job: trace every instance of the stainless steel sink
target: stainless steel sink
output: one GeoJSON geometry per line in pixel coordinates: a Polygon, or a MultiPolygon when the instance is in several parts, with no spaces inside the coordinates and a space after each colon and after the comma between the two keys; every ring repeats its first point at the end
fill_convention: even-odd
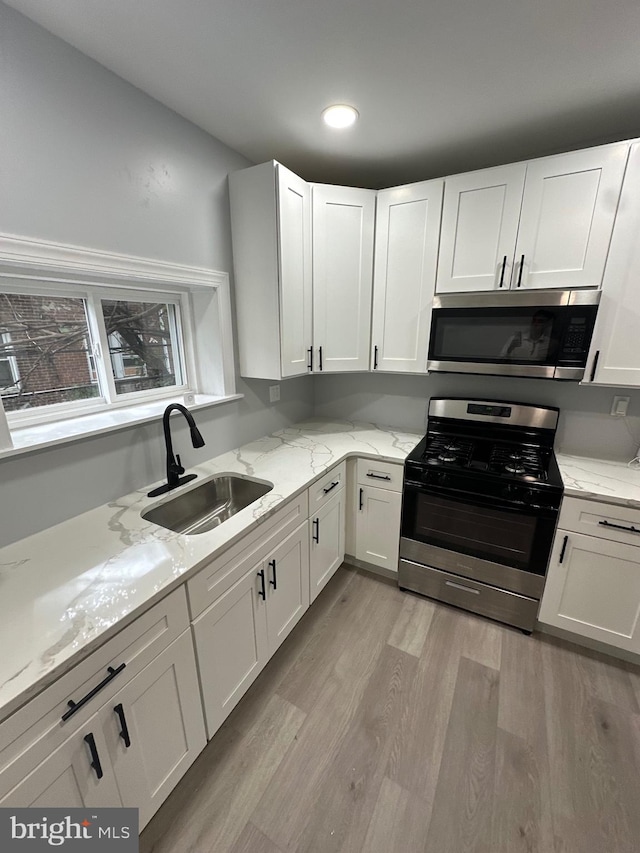
{"type": "Polygon", "coordinates": [[[142,513],[144,519],[179,533],[188,534],[199,534],[213,529],[273,489],[273,485],[236,475],[225,475],[217,476],[142,513]]]}

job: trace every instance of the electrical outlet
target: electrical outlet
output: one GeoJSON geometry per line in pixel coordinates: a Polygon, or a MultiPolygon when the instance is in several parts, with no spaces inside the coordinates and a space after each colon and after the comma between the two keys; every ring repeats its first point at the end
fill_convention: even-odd
{"type": "Polygon", "coordinates": [[[610,415],[617,417],[622,417],[626,416],[630,397],[626,396],[614,396],[610,415]]]}
{"type": "Polygon", "coordinates": [[[270,403],[274,403],[280,401],[280,385],[273,385],[269,387],[269,393],[270,403]]]}

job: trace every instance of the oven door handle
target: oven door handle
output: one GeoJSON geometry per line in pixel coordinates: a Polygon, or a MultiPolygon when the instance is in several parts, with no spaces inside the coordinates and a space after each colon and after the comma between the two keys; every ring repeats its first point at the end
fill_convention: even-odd
{"type": "Polygon", "coordinates": [[[469,506],[490,508],[522,514],[532,512],[541,517],[556,518],[559,509],[548,506],[517,501],[506,500],[502,498],[470,493],[448,488],[422,484],[405,480],[403,492],[430,495],[469,506]]]}

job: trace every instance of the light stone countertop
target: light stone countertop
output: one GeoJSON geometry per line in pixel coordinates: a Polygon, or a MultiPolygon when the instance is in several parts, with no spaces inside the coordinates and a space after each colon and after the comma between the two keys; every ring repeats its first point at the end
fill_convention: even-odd
{"type": "Polygon", "coordinates": [[[141,519],[141,511],[164,500],[145,496],[150,486],[0,549],[0,721],[10,714],[205,565],[237,541],[346,456],[355,456],[402,461],[423,436],[365,423],[335,422],[324,419],[304,422],[221,455],[188,470],[199,475],[185,490],[198,485],[203,479],[224,472],[237,473],[274,483],[270,492],[210,532],[187,537],[141,519]]]}
{"type": "Polygon", "coordinates": [[[564,495],[608,502],[614,504],[640,508],[640,468],[630,467],[624,462],[620,462],[587,458],[559,453],[555,454],[564,484],[564,495]]]}

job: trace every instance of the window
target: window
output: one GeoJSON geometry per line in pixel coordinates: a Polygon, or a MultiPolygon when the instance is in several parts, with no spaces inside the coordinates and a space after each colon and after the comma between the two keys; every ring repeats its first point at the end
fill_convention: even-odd
{"type": "Polygon", "coordinates": [[[56,442],[157,417],[169,400],[181,402],[186,392],[195,392],[195,405],[209,405],[236,398],[228,274],[212,270],[37,241],[0,233],[0,453],[56,442]]]}

